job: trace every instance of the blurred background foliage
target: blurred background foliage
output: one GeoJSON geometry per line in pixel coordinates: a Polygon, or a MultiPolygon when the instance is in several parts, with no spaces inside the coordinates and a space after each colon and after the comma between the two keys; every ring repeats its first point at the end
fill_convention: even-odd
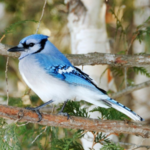
{"type": "MultiPolygon", "coordinates": [[[[4,149],[20,149],[45,149],[59,150],[64,149],[69,150],[84,149],[78,139],[83,136],[84,131],[77,131],[57,128],[55,127],[48,127],[37,125],[29,124],[22,126],[10,125],[11,121],[6,121],[3,119],[0,120],[0,146],[4,149]],[[38,135],[40,136],[31,144],[38,135]],[[6,137],[6,132],[9,137],[6,137]]],[[[133,15],[136,10],[133,5],[133,2],[128,0],[113,0],[106,3],[107,7],[106,16],[106,25],[108,37],[110,44],[112,53],[129,54],[133,54],[131,41],[135,38],[140,41],[144,41],[146,46],[144,53],[150,53],[149,35],[150,31],[149,24],[149,17],[146,22],[140,26],[136,27],[133,22],[133,15]]],[[[41,14],[44,1],[39,0],[33,1],[35,0],[0,0],[0,38],[5,34],[5,38],[1,42],[11,46],[17,45],[20,40],[26,36],[35,33],[41,14]]],[[[48,0],[38,33],[50,36],[49,40],[56,45],[57,48],[64,53],[70,53],[70,38],[69,31],[67,27],[67,17],[68,15],[66,5],[64,4],[64,0],[48,0]]],[[[41,100],[28,89],[26,85],[22,80],[18,71],[18,60],[12,57],[9,61],[8,71],[9,91],[10,96],[9,103],[12,106],[25,107],[29,105],[36,106],[42,104],[41,100]]],[[[1,103],[6,103],[6,84],[5,79],[6,57],[0,55],[0,99],[1,103]]],[[[83,103],[69,102],[67,104],[66,111],[72,115],[84,117],[89,117],[86,109],[80,109],[80,105],[83,103]],[[76,112],[72,111],[72,106],[76,112]]],[[[114,119],[121,120],[124,118],[128,120],[129,118],[120,113],[116,112],[112,109],[95,108],[93,111],[98,111],[104,114],[102,119],[114,119]],[[114,116],[113,114],[118,114],[114,116]]],[[[97,144],[102,139],[107,143],[102,149],[119,150],[124,149],[118,145],[112,144],[106,136],[102,134],[97,134],[96,140],[97,144]]],[[[129,68],[129,85],[133,84],[132,80],[135,73],[143,73],[149,77],[150,75],[146,69],[138,68],[129,68]]],[[[118,75],[117,80],[121,84],[123,80],[123,71],[119,68],[112,67],[113,74],[118,75]]],[[[117,86],[119,89],[123,89],[124,87],[117,86]]],[[[122,139],[123,135],[119,135],[122,139]]],[[[88,107],[88,105],[84,103],[88,107]]]]}

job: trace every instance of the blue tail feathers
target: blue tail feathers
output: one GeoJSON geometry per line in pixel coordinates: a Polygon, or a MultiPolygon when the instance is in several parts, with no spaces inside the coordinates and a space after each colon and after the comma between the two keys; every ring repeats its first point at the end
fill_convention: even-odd
{"type": "Polygon", "coordinates": [[[138,115],[133,111],[127,107],[120,103],[116,101],[111,98],[109,98],[101,101],[105,102],[104,103],[110,107],[112,107],[121,112],[125,114],[129,117],[136,121],[144,121],[144,119],[138,115]]]}

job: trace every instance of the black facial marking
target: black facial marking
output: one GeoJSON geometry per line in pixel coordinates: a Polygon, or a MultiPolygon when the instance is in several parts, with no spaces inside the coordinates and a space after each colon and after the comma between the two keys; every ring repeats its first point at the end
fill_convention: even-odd
{"type": "Polygon", "coordinates": [[[30,43],[29,46],[29,47],[33,47],[34,45],[34,43],[30,43]]]}
{"type": "Polygon", "coordinates": [[[23,47],[26,49],[30,48],[28,47],[33,47],[34,45],[34,43],[30,43],[27,45],[25,41],[23,44],[22,42],[23,47]]]}
{"type": "Polygon", "coordinates": [[[41,52],[44,48],[45,44],[47,40],[48,39],[43,39],[42,41],[41,39],[40,45],[41,43],[41,48],[37,51],[33,54],[41,52]]]}
{"type": "Polygon", "coordinates": [[[30,46],[25,43],[27,42],[22,43],[22,44],[25,49],[28,49],[29,47],[30,46]]]}

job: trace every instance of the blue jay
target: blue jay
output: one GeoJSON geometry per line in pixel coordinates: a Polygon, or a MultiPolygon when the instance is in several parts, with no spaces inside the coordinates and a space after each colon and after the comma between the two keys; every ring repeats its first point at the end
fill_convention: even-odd
{"type": "Polygon", "coordinates": [[[43,100],[44,104],[35,108],[27,108],[35,111],[39,116],[39,122],[42,118],[42,117],[39,111],[40,108],[48,104],[52,103],[52,102],[56,104],[60,102],[65,102],[60,112],[65,115],[68,115],[65,113],[63,113],[63,109],[66,103],[66,100],[76,98],[76,100],[84,100],[97,106],[108,108],[112,107],[121,112],[125,114],[134,120],[139,121],[143,121],[143,118],[138,115],[130,109],[118,102],[109,97],[104,90],[99,88],[92,80],[88,75],[79,69],[73,66],[65,56],[49,41],[47,36],[40,34],[35,34],[26,37],[20,41],[19,45],[8,50],[10,52],[21,52],[19,59],[19,70],[24,80],[29,87],[43,100]]]}

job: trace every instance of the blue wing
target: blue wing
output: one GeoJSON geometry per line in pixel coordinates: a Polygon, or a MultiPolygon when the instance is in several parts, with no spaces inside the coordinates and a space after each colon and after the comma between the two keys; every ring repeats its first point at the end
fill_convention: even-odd
{"type": "Polygon", "coordinates": [[[54,77],[55,77],[68,83],[71,84],[83,86],[90,88],[98,89],[102,92],[106,94],[107,93],[103,90],[99,88],[95,85],[90,77],[79,69],[75,67],[69,62],[67,58],[66,59],[65,61],[54,56],[42,54],[38,54],[37,56],[36,54],[36,59],[38,59],[38,61],[43,68],[44,68],[46,72],[54,77]]]}

